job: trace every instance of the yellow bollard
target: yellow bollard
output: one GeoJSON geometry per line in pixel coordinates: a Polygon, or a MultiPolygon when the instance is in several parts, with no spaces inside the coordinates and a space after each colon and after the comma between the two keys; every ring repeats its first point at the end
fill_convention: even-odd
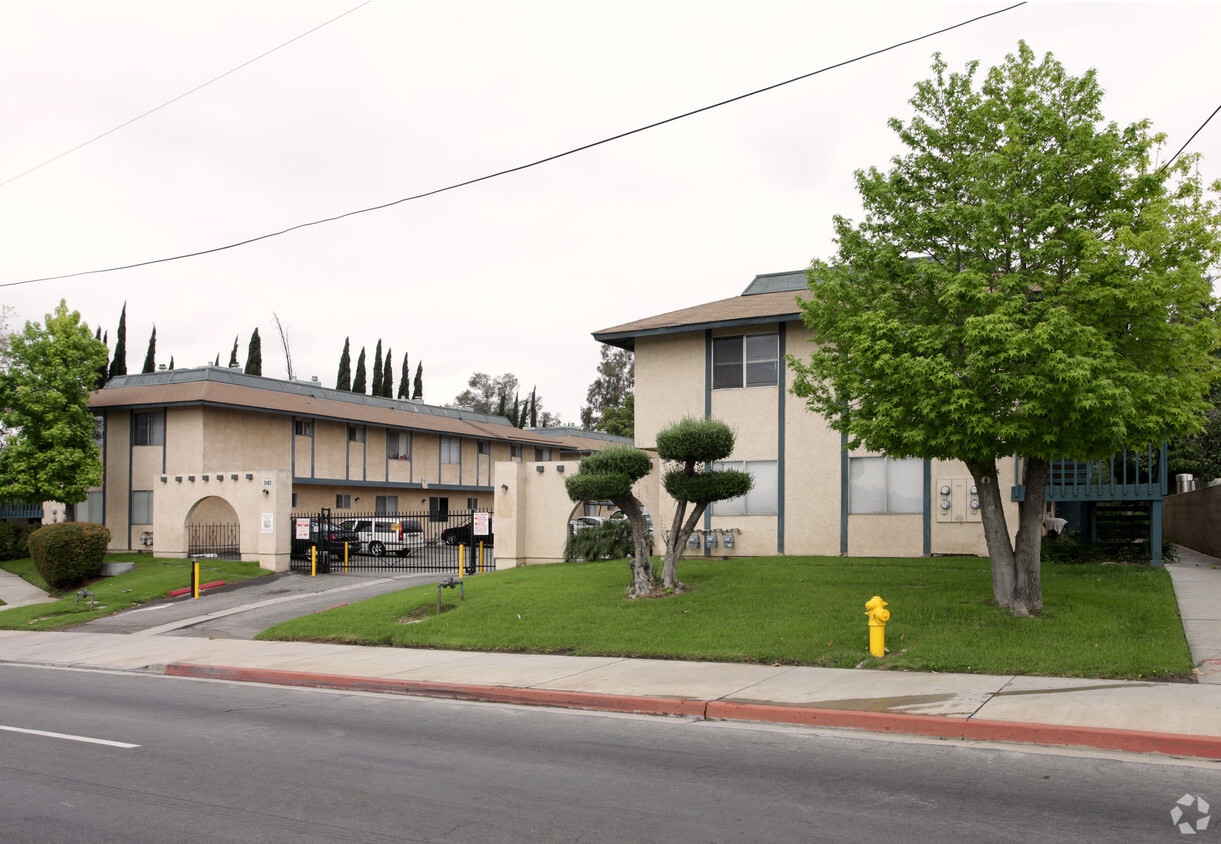
{"type": "Polygon", "coordinates": [[[484,543],[480,540],[479,547],[478,570],[481,574],[483,572],[484,550],[484,543]]]}
{"type": "Polygon", "coordinates": [[[317,560],[317,546],[311,546],[311,576],[316,576],[317,560]]]}
{"type": "Polygon", "coordinates": [[[459,545],[458,566],[458,575],[461,579],[464,575],[464,555],[465,545],[459,545]]]}
{"type": "Polygon", "coordinates": [[[891,614],[886,608],[887,604],[880,596],[875,595],[866,604],[866,613],[868,617],[870,654],[875,657],[885,657],[885,625],[891,614]]]}
{"type": "Polygon", "coordinates": [[[200,586],[199,563],[194,561],[193,568],[193,599],[198,599],[200,594],[200,586]]]}
{"type": "Polygon", "coordinates": [[[344,546],[344,572],[348,574],[349,550],[349,543],[345,541],[344,546]]]}

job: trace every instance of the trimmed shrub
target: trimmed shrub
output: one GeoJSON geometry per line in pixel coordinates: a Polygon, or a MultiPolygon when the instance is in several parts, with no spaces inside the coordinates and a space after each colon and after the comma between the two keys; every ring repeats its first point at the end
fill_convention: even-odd
{"type": "MultiPolygon", "coordinates": [[[[567,539],[565,550],[565,561],[582,560],[589,561],[607,559],[634,558],[634,543],[632,527],[627,518],[609,520],[600,524],[587,527],[578,530],[567,539]]],[[[652,550],[652,535],[648,539],[650,554],[652,550]]]]}
{"type": "Polygon", "coordinates": [[[39,573],[51,588],[57,591],[67,591],[99,574],[110,539],[110,531],[103,526],[89,523],[67,522],[43,526],[31,533],[28,540],[29,552],[39,573]]]}
{"type": "Polygon", "coordinates": [[[22,559],[29,556],[27,541],[29,535],[41,526],[36,524],[24,524],[9,522],[0,522],[0,560],[22,559]]]}

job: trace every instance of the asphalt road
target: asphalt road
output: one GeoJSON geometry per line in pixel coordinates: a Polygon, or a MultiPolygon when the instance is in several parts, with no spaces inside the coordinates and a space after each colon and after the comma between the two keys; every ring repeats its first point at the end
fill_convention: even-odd
{"type": "Polygon", "coordinates": [[[0,837],[7,842],[400,841],[433,842],[911,842],[992,841],[1061,842],[1210,840],[1183,836],[1170,821],[1175,802],[1188,793],[1221,807],[1221,772],[1216,765],[833,734],[806,729],[537,709],[110,673],[0,665],[0,837]]]}
{"type": "MultiPolygon", "coordinates": [[[[436,582],[450,575],[435,573],[407,573],[371,572],[312,576],[293,573],[273,575],[205,591],[198,600],[189,596],[153,602],[82,625],[79,629],[91,632],[132,633],[164,628],[162,635],[249,639],[274,624],[346,603],[351,603],[423,583],[436,582]]],[[[206,567],[202,567],[201,579],[207,581],[206,567]]]]}

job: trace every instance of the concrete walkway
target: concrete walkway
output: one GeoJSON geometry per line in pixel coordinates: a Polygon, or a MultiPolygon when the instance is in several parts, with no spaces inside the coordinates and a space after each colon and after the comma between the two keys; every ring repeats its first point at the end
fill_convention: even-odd
{"type": "MultiPolygon", "coordinates": [[[[1092,747],[1111,750],[1221,759],[1221,561],[1187,550],[1170,569],[1200,683],[1194,684],[855,670],[633,659],[464,652],[89,632],[0,631],[0,662],[154,672],[177,676],[625,712],[847,728],[958,739],[1092,747]]],[[[0,581],[0,596],[8,601],[7,581],[0,581]]]]}

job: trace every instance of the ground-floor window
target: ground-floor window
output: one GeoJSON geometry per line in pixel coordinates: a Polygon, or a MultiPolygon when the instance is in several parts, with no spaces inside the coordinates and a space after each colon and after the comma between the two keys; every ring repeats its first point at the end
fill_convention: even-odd
{"type": "Polygon", "coordinates": [[[336,494],[336,501],[335,505],[336,509],[351,509],[351,498],[350,494],[336,494]]]}
{"type": "Polygon", "coordinates": [[[430,521],[439,522],[444,522],[448,520],[448,497],[433,496],[429,498],[429,515],[430,521]]]}
{"type": "Polygon", "coordinates": [[[86,493],[86,499],[77,505],[75,511],[76,521],[100,524],[104,524],[103,501],[103,494],[100,490],[86,493]]]}
{"type": "Polygon", "coordinates": [[[398,496],[382,496],[378,495],[375,500],[375,513],[379,514],[398,513],[398,496]]]}
{"type": "Polygon", "coordinates": [[[758,515],[774,515],[778,513],[778,465],[776,461],[728,461],[714,464],[715,468],[742,471],[753,475],[754,483],[750,492],[745,496],[725,501],[715,502],[711,506],[713,516],[758,515]]]}
{"type": "Polygon", "coordinates": [[[131,524],[153,524],[153,491],[131,491],[131,524]]]}
{"type": "Polygon", "coordinates": [[[850,459],[849,512],[853,514],[907,514],[923,512],[924,492],[924,462],[918,458],[896,459],[888,457],[856,457],[850,459]]]}

